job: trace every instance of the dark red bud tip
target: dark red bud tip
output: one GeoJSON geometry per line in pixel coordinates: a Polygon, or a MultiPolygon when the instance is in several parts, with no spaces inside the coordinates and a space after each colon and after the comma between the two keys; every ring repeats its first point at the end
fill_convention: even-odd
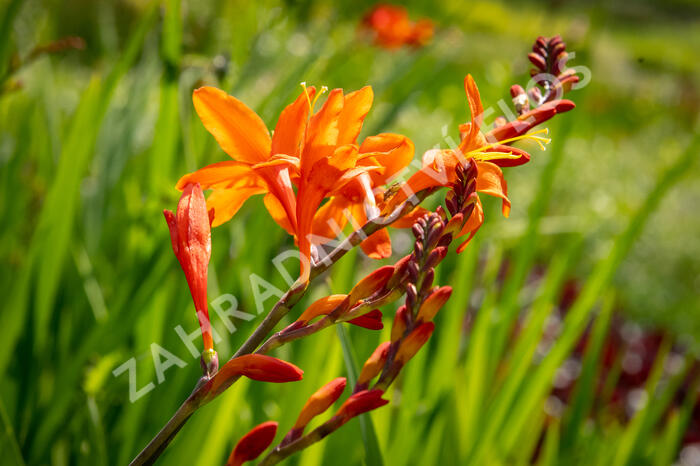
{"type": "Polygon", "coordinates": [[[516,97],[520,95],[525,94],[525,90],[521,86],[516,84],[516,85],[511,86],[510,91],[511,97],[516,97]]]}
{"type": "Polygon", "coordinates": [[[355,417],[362,414],[385,405],[389,402],[381,398],[384,393],[382,390],[374,389],[376,390],[366,390],[358,392],[351,396],[341,407],[337,413],[336,416],[340,418],[343,424],[355,417]]]}
{"type": "Polygon", "coordinates": [[[533,53],[529,53],[528,57],[532,64],[540,70],[544,70],[546,67],[546,62],[544,58],[538,54],[533,53]]]}
{"type": "Polygon", "coordinates": [[[382,314],[378,309],[375,309],[366,314],[348,321],[351,324],[371,330],[379,330],[383,329],[382,314]]]}
{"type": "Polygon", "coordinates": [[[262,454],[273,441],[277,431],[278,422],[268,421],[255,427],[244,436],[239,441],[234,448],[227,462],[227,466],[238,466],[248,461],[252,461],[262,454]]]}

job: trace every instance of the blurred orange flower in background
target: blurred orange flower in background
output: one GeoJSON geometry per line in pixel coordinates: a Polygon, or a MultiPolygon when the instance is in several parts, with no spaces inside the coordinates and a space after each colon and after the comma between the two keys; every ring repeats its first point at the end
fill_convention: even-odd
{"type": "Polygon", "coordinates": [[[374,34],[374,41],[377,45],[389,49],[395,49],[405,45],[417,47],[423,46],[430,42],[434,33],[434,25],[431,20],[424,18],[414,22],[410,20],[407,10],[401,6],[385,4],[378,4],[369,12],[365,16],[362,24],[374,34]]]}

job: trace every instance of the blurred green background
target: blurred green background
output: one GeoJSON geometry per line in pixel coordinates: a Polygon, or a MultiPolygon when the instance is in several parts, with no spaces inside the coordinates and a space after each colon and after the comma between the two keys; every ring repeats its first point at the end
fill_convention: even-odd
{"type": "MultiPolygon", "coordinates": [[[[458,125],[468,118],[462,82],[466,73],[474,74],[486,106],[509,100],[510,84],[526,84],[530,66],[526,56],[536,36],[561,34],[575,57],[569,64],[588,68],[591,83],[569,95],[578,108],[547,123],[553,141],[546,152],[533,151],[532,163],[506,172],[513,209],[510,219],[501,219],[496,201],[486,200],[487,222],[466,254],[445,261],[437,279],[458,289],[439,317],[431,346],[406,369],[388,407],[350,424],[324,442],[291,459],[289,464],[455,464],[490,459],[490,464],[517,464],[531,460],[543,430],[548,431],[539,458],[555,462],[602,458],[619,465],[642,459],[658,465],[677,455],[678,442],[693,410],[690,401],[670,414],[642,411],[629,423],[597,416],[584,430],[583,418],[545,410],[554,372],[567,358],[602,296],[610,303],[597,314],[602,342],[612,307],[643,327],[667,329],[672,339],[694,349],[700,335],[700,172],[691,138],[697,131],[700,100],[700,5],[695,1],[579,2],[407,2],[412,18],[428,17],[436,23],[436,37],[426,48],[385,51],[358,34],[358,24],[373,2],[258,2],[3,0],[0,6],[0,201],[4,219],[0,231],[0,291],[5,298],[0,311],[0,446],[3,464],[125,464],[149,441],[190,391],[201,370],[173,329],[178,325],[194,332],[196,321],[186,284],[172,251],[162,209],[174,209],[179,195],[173,185],[182,174],[226,157],[192,111],[191,91],[204,83],[219,86],[248,104],[273,128],[279,111],[300,92],[299,82],[353,90],[370,84],[376,99],[362,135],[388,131],[406,134],[415,142],[417,157],[443,140],[443,127],[456,138],[458,125]],[[534,351],[546,317],[556,311],[565,281],[587,291],[574,307],[582,316],[563,325],[568,343],[534,363],[499,344],[522,310],[542,318],[528,323],[531,338],[512,341],[534,351]],[[630,228],[662,174],[685,152],[685,161],[663,185],[670,190],[653,211],[638,239],[630,228]],[[189,364],[169,369],[162,384],[157,384],[150,344],[157,343],[189,364]],[[128,376],[111,372],[133,356],[137,361],[138,388],[154,383],[154,390],[130,404],[128,376]],[[36,49],[68,36],[83,38],[63,50],[36,49]],[[572,453],[572,445],[592,449],[591,438],[611,442],[600,450],[572,453]],[[509,263],[514,271],[504,283],[498,272],[509,263]],[[661,430],[661,440],[646,442],[661,430]],[[662,417],[667,428],[654,427],[662,417]]],[[[346,328],[353,351],[344,351],[333,328],[275,353],[305,369],[303,382],[280,386],[243,381],[194,416],[163,456],[161,464],[222,464],[236,440],[258,422],[278,419],[283,436],[308,396],[320,385],[349,371],[352,352],[360,365],[387,333],[394,307],[386,310],[384,335],[346,328]]],[[[229,292],[237,297],[240,309],[255,310],[249,277],[253,272],[284,290],[284,280],[270,260],[294,244],[262,211],[262,199],[252,199],[230,223],[214,230],[209,299],[229,292]]],[[[344,290],[378,264],[352,252],[315,287],[309,298],[344,290]]],[[[239,330],[230,337],[218,321],[214,323],[226,340],[216,346],[221,358],[228,358],[255,325],[236,321],[239,330]]],[[[395,232],[396,258],[411,244],[404,232],[395,232]]],[[[582,365],[598,371],[600,355],[593,353],[582,365]]]]}

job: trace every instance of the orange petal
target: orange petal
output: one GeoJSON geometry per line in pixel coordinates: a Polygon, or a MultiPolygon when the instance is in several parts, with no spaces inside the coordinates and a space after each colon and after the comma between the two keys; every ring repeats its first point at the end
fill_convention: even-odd
{"type": "Polygon", "coordinates": [[[509,216],[511,204],[507,196],[507,184],[503,176],[502,170],[495,164],[488,162],[477,162],[478,175],[477,176],[476,191],[503,199],[502,206],[502,212],[505,217],[509,216]]]}
{"type": "Polygon", "coordinates": [[[360,245],[364,253],[370,258],[379,260],[390,257],[392,252],[391,239],[389,234],[386,228],[379,230],[372,234],[360,243],[360,245]]]}
{"type": "Polygon", "coordinates": [[[183,176],[178,181],[175,188],[182,191],[186,185],[190,183],[199,183],[203,190],[219,187],[232,187],[241,184],[245,184],[249,185],[253,184],[264,185],[248,163],[235,161],[223,161],[206,166],[196,171],[183,176]]]}
{"type": "Polygon", "coordinates": [[[256,459],[273,441],[277,431],[278,423],[273,421],[269,421],[256,426],[243,437],[239,441],[234,448],[225,466],[239,466],[244,463],[256,459]]]}
{"type": "Polygon", "coordinates": [[[203,87],[194,91],[193,98],[195,109],[205,127],[215,138],[223,150],[229,155],[236,160],[253,163],[266,160],[270,154],[271,142],[268,130],[264,123],[256,113],[240,101],[221,90],[213,87],[203,87]]]}
{"type": "Polygon", "coordinates": [[[413,158],[414,154],[414,144],[410,139],[402,135],[387,133],[383,133],[378,135],[369,137],[365,139],[360,147],[360,155],[364,160],[358,163],[364,165],[377,163],[385,169],[380,173],[372,173],[371,177],[375,187],[385,184],[405,168],[406,168],[413,158]],[[366,164],[365,159],[372,157],[371,163],[368,159],[366,164]]]}
{"type": "Polygon", "coordinates": [[[372,354],[366,361],[356,382],[361,385],[367,383],[379,374],[383,368],[392,342],[384,342],[378,346],[372,354]]]}
{"type": "Polygon", "coordinates": [[[431,212],[423,207],[418,206],[395,222],[390,225],[394,228],[411,228],[416,221],[420,218],[431,212]]]}
{"type": "Polygon", "coordinates": [[[306,128],[310,106],[309,102],[314,100],[315,92],[315,88],[312,86],[305,89],[294,102],[286,107],[281,113],[276,126],[272,137],[271,154],[284,154],[298,158],[300,155],[303,138],[306,128]]]}
{"type": "Polygon", "coordinates": [[[343,93],[341,89],[334,89],[330,93],[328,98],[321,109],[312,116],[309,122],[306,137],[306,142],[301,157],[301,172],[306,174],[317,161],[332,154],[337,144],[339,131],[338,124],[338,120],[343,108],[344,102],[343,93]]]}
{"type": "Polygon", "coordinates": [[[478,89],[472,75],[467,75],[464,80],[464,84],[471,115],[471,121],[468,127],[466,125],[460,128],[468,131],[459,146],[460,150],[465,154],[471,149],[475,148],[477,138],[479,134],[481,126],[483,122],[483,107],[478,89]]]}
{"type": "Polygon", "coordinates": [[[296,429],[302,429],[315,417],[324,412],[340,397],[346,386],[347,381],[344,377],[340,377],[333,380],[321,388],[312,395],[305,404],[293,428],[296,429]]]}
{"type": "Polygon", "coordinates": [[[330,200],[320,207],[314,215],[312,226],[312,232],[315,244],[322,244],[337,237],[348,222],[348,218],[345,211],[351,207],[347,199],[342,196],[332,196],[330,200]]]}
{"type": "Polygon", "coordinates": [[[460,232],[457,236],[462,236],[466,234],[469,234],[468,238],[457,248],[456,252],[461,253],[466,247],[471,240],[482,225],[484,221],[484,217],[483,208],[480,200],[478,200],[474,206],[474,208],[469,218],[465,223],[460,232]]]}
{"type": "Polygon", "coordinates": [[[426,153],[424,157],[424,166],[410,177],[409,180],[402,184],[397,193],[388,200],[386,206],[388,213],[415,194],[425,189],[440,186],[446,186],[455,181],[456,177],[455,168],[459,160],[453,152],[448,150],[433,150],[426,153]]]}
{"type": "Polygon", "coordinates": [[[362,128],[363,122],[372,105],[373,97],[373,92],[371,86],[366,86],[361,89],[347,94],[344,99],[344,105],[338,119],[338,129],[339,131],[336,145],[348,144],[354,144],[362,128]]]}
{"type": "Polygon", "coordinates": [[[264,196],[263,202],[265,206],[273,219],[279,225],[288,233],[293,236],[295,235],[295,231],[290,222],[286,212],[280,201],[275,196],[269,193],[264,196]]]}
{"type": "Polygon", "coordinates": [[[263,187],[255,186],[242,186],[229,189],[219,189],[214,191],[207,200],[207,208],[214,211],[214,218],[212,222],[212,227],[219,226],[232,218],[237,212],[246,200],[252,195],[265,193],[267,189],[263,187]]]}
{"type": "Polygon", "coordinates": [[[348,296],[343,294],[337,294],[324,297],[317,300],[308,307],[296,321],[306,323],[321,315],[328,315],[345,301],[348,296]]]}

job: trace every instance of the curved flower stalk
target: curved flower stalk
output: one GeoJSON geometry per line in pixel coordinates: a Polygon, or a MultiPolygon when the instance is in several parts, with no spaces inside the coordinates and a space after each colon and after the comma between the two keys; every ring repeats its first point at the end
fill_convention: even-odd
{"type": "MultiPolygon", "coordinates": [[[[206,309],[206,265],[209,259],[209,221],[228,220],[252,191],[266,194],[265,205],[277,223],[296,237],[303,258],[300,279],[285,293],[229,361],[217,372],[214,366],[208,368],[190,396],[132,464],[152,464],[195,410],[217,397],[241,377],[270,382],[284,382],[302,379],[301,368],[266,355],[276,348],[345,321],[370,329],[383,328],[381,307],[406,296],[393,318],[390,340],[381,344],[366,360],[352,393],[333,416],[311,432],[305,433],[309,420],[324,413],[342,396],[346,380],[336,379],[314,393],[283,440],[263,460],[263,464],[274,464],[329,435],[357,415],[387,404],[384,395],[403,369],[432,336],[436,315],[451,295],[450,286],[434,286],[435,268],[445,257],[453,240],[465,238],[455,250],[462,251],[484,221],[479,193],[501,198],[503,214],[507,216],[511,205],[502,169],[529,162],[530,154],[511,145],[527,139],[544,147],[546,130],[532,131],[533,126],[574,107],[572,102],[554,98],[558,88],[565,92],[577,80],[554,57],[562,57],[562,40],[538,38],[534,53],[546,58],[542,69],[559,73],[561,86],[543,84],[539,99],[528,94],[528,107],[515,86],[513,92],[518,118],[509,123],[498,120],[492,130],[483,131],[483,106],[474,80],[467,75],[465,85],[471,120],[460,127],[460,142],[447,149],[430,151],[424,155],[422,168],[396,187],[384,190],[383,186],[405,166],[414,146],[405,136],[380,134],[357,144],[357,138],[373,99],[370,87],[346,95],[339,89],[332,91],[321,109],[314,113],[315,89],[307,88],[282,114],[272,138],[257,115],[234,98],[216,90],[196,91],[195,102],[199,115],[225,151],[237,160],[212,165],[185,177],[177,184],[184,192],[177,214],[166,213],[174,250],[186,274],[197,310],[206,309]],[[389,226],[410,226],[415,239],[412,252],[391,266],[380,267],[358,282],[348,293],[326,296],[311,304],[292,324],[273,334],[275,327],[306,294],[310,281],[329,268],[351,248],[359,245],[381,257],[387,253],[387,236],[373,235],[389,226]],[[322,220],[337,220],[335,225],[344,225],[339,212],[355,211],[348,220],[368,219],[322,260],[310,260],[314,247],[325,242],[313,234],[326,232],[322,220]],[[420,201],[443,186],[447,189],[443,204],[433,212],[419,209],[420,201]],[[208,212],[200,186],[213,189],[208,212]]],[[[272,424],[258,426],[234,448],[230,461],[234,465],[256,458],[273,442],[272,424]]]]}

